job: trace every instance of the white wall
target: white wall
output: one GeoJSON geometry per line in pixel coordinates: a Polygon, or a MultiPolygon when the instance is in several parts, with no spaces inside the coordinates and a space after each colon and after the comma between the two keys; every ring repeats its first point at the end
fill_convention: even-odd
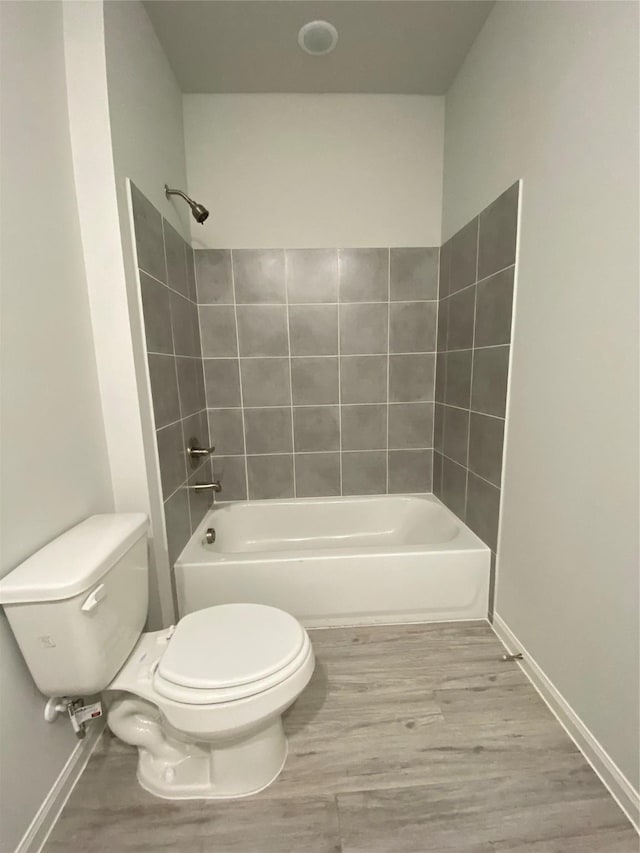
{"type": "Polygon", "coordinates": [[[174,616],[170,589],[168,557],[163,531],[162,506],[148,382],[145,350],[129,213],[126,180],[131,179],[157,208],[184,236],[188,236],[189,209],[182,200],[166,200],[163,187],[165,183],[185,189],[186,178],[181,94],[172,71],[142,4],[136,0],[129,2],[113,2],[109,0],[104,5],[104,31],[110,128],[125,276],[128,319],[120,323],[119,336],[133,354],[139,393],[128,398],[127,416],[123,420],[122,440],[127,441],[126,429],[141,419],[147,475],[144,466],[141,445],[135,469],[130,471],[148,498],[154,532],[153,543],[158,585],[158,599],[151,604],[150,625],[156,627],[170,622],[174,616]]]}
{"type": "MultiPolygon", "coordinates": [[[[1,2],[1,162],[2,200],[1,220],[2,330],[2,550],[0,574],[4,575],[43,544],[92,513],[113,509],[75,192],[67,112],[61,3],[57,2],[1,2]]],[[[34,687],[3,615],[0,619],[0,851],[13,851],[78,741],[64,719],[52,725],[43,720],[44,699],[34,687]]]]}
{"type": "Polygon", "coordinates": [[[340,95],[185,95],[184,110],[189,193],[212,212],[204,226],[191,222],[192,241],[195,248],[420,246],[440,245],[441,219],[444,97],[412,96],[340,95]]]}
{"type": "Polygon", "coordinates": [[[638,6],[632,2],[521,2],[496,4],[446,99],[444,234],[447,238],[520,176],[524,179],[519,274],[496,610],[635,787],[638,783],[638,388],[638,6]]]}

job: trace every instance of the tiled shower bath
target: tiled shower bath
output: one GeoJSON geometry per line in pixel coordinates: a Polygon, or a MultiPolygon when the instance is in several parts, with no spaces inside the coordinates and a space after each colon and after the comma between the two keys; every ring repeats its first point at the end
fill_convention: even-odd
{"type": "Polygon", "coordinates": [[[221,500],[235,500],[368,494],[433,492],[496,552],[512,318],[519,184],[515,184],[442,246],[425,248],[193,250],[133,185],[133,211],[150,380],[170,561],[172,565],[211,503],[210,492],[198,494],[188,487],[216,478],[222,482],[221,500]],[[217,447],[212,460],[192,468],[185,451],[190,439],[217,447]]]}
{"type": "Polygon", "coordinates": [[[494,566],[497,549],[502,466],[511,337],[518,215],[519,183],[515,183],[495,201],[454,235],[441,249],[434,441],[434,493],[491,548],[494,566]]]}
{"type": "Polygon", "coordinates": [[[221,498],[231,500],[431,491],[437,307],[438,248],[374,248],[370,249],[254,250],[196,250],[195,260],[204,371],[211,440],[217,449],[213,467],[223,486],[221,498]]]}

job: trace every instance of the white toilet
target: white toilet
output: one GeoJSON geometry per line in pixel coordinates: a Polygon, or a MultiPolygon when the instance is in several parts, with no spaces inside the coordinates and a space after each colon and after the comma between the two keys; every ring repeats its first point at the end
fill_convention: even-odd
{"type": "Polygon", "coordinates": [[[276,608],[252,604],[231,604],[212,607],[187,615],[173,628],[143,634],[148,602],[147,519],[143,514],[93,515],[46,546],[0,581],[0,600],[37,687],[47,696],[85,696],[111,690],[108,724],[118,738],[139,748],[138,779],[143,788],[163,798],[230,798],[253,794],[273,782],[284,766],[288,747],[280,716],[295,701],[310,680],[314,667],[314,656],[308,634],[294,617],[276,608]]]}

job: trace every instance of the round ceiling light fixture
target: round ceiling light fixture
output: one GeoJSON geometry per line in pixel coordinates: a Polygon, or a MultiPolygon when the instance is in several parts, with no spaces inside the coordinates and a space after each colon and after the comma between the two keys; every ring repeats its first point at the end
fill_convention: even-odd
{"type": "Polygon", "coordinates": [[[316,20],[303,25],[299,31],[298,36],[298,44],[306,53],[316,56],[325,55],[333,51],[337,43],[338,35],[336,28],[329,22],[322,20],[316,20]]]}

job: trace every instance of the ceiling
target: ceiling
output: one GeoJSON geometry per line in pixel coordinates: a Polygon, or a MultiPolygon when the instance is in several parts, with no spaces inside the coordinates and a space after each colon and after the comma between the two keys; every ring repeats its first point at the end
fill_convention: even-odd
{"type": "Polygon", "coordinates": [[[145,6],[184,93],[260,93],[273,92],[334,93],[445,94],[494,3],[475,0],[146,0],[145,6]],[[336,49],[327,56],[308,56],[297,45],[297,35],[301,25],[316,19],[326,19],[337,28],[339,36],[336,49]]]}

